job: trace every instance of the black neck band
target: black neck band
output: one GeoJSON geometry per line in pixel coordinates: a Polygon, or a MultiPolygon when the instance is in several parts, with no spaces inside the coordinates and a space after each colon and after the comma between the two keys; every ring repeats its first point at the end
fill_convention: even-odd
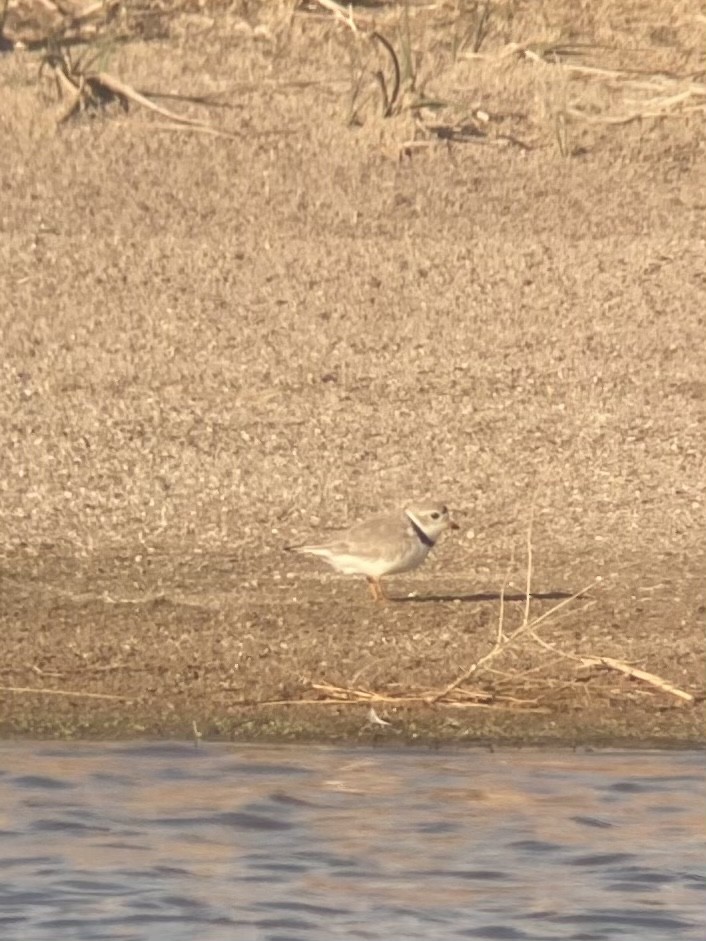
{"type": "Polygon", "coordinates": [[[431,548],[435,545],[434,541],[429,537],[409,514],[406,514],[414,531],[419,539],[426,547],[431,548]]]}

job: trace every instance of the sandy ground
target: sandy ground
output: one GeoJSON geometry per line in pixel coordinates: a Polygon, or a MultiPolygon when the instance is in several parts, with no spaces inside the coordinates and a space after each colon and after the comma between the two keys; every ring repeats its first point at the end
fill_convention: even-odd
{"type": "MultiPolygon", "coordinates": [[[[390,59],[324,16],[273,5],[257,21],[236,10],[175,16],[161,38],[120,44],[105,68],[140,89],[217,96],[227,109],[162,102],[234,132],[233,138],[179,130],[139,108],[108,110],[55,127],[59,105],[37,78],[40,51],[0,54],[0,368],[0,628],[3,644],[0,728],[6,735],[91,736],[197,734],[256,739],[702,743],[704,708],[620,674],[582,667],[575,656],[611,656],[656,674],[698,698],[704,682],[704,145],[702,27],[683,7],[616,3],[576,22],[568,5],[494,19],[478,59],[462,41],[464,27],[445,4],[410,17],[417,90],[405,85],[395,115],[382,117],[378,66],[390,79],[390,59]],[[425,567],[389,584],[396,602],[375,607],[361,583],[281,552],[283,544],[333,531],[371,512],[429,496],[449,504],[462,529],[444,538],[425,567]],[[530,542],[534,618],[587,585],[589,593],[561,607],[466,682],[454,706],[424,703],[494,646],[501,616],[506,634],[522,624],[530,542]],[[507,43],[565,38],[593,45],[577,60],[585,67],[622,70],[607,76],[508,53],[507,43]],[[369,693],[390,727],[368,723],[369,693]],[[345,694],[355,702],[316,704],[345,694]]],[[[397,14],[380,11],[378,27],[402,50],[397,14]]]]}

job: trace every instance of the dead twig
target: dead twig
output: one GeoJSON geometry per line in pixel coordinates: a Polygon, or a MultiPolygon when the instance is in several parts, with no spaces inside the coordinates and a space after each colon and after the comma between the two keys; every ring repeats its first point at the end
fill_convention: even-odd
{"type": "Polygon", "coordinates": [[[601,667],[619,672],[629,677],[640,680],[676,697],[688,702],[695,702],[695,696],[675,686],[663,678],[651,673],[610,657],[601,656],[579,657],[581,666],[586,668],[601,667]]]}

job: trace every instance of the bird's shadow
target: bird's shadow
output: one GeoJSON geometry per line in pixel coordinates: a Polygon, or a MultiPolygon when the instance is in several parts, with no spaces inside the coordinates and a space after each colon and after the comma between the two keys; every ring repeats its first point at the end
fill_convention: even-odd
{"type": "MultiPolygon", "coordinates": [[[[447,594],[436,594],[419,596],[389,597],[390,602],[417,604],[447,602],[474,603],[503,600],[507,602],[526,602],[526,595],[522,593],[503,594],[498,592],[483,592],[468,594],[451,593],[447,594]]],[[[574,592],[558,590],[543,592],[530,592],[530,600],[549,601],[557,601],[573,597],[574,592]]]]}

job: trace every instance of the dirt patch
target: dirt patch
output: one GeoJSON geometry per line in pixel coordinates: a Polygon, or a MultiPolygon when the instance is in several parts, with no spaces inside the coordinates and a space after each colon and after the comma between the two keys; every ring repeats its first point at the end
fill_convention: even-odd
{"type": "MultiPolygon", "coordinates": [[[[566,36],[568,12],[560,5],[542,32],[527,11],[512,23],[496,22],[479,59],[454,47],[451,23],[413,17],[409,41],[422,63],[398,113],[383,119],[374,79],[350,106],[358,77],[375,71],[330,19],[302,12],[250,22],[237,12],[180,16],[162,41],[121,44],[109,68],[134,87],[216,94],[230,106],[215,116],[235,139],[164,127],[154,115],[116,110],[55,126],[55,110],[37,91],[38,52],[0,57],[1,229],[2,350],[0,482],[0,619],[4,646],[0,722],[6,735],[199,734],[263,738],[691,743],[703,740],[703,709],[614,673],[587,671],[527,638],[472,682],[491,698],[471,708],[375,702],[388,727],[368,724],[368,704],[298,704],[327,694],[319,686],[363,689],[387,696],[442,688],[493,646],[504,585],[506,630],[522,622],[529,506],[534,505],[532,611],[536,616],[591,582],[590,593],[546,619],[540,637],[559,651],[627,660],[697,695],[703,685],[703,287],[703,113],[696,106],[621,124],[597,120],[632,108],[624,76],[600,85],[553,62],[499,54],[509,44],[566,36]],[[392,581],[392,594],[417,598],[376,608],[358,582],[327,575],[312,561],[282,555],[283,544],[335,529],[371,512],[425,497],[445,500],[461,524],[418,573],[392,581]],[[460,128],[465,117],[485,135],[473,140],[439,136],[432,127],[460,128]],[[422,115],[413,95],[420,90],[448,104],[422,115]]],[[[589,22],[572,21],[572,39],[593,45],[586,67],[631,68],[639,45],[642,70],[687,84],[701,67],[692,23],[617,4],[589,22]]],[[[397,49],[403,48],[396,23],[384,21],[397,49]]]]}

